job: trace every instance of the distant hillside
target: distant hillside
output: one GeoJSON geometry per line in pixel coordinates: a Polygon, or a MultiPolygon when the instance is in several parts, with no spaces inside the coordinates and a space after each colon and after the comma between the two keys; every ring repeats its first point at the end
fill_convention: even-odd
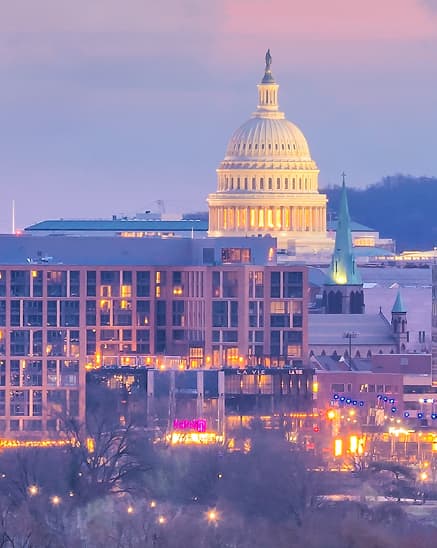
{"type": "MultiPolygon", "coordinates": [[[[396,239],[398,251],[409,250],[427,250],[437,246],[437,178],[432,178],[397,175],[384,178],[381,182],[363,189],[348,189],[349,208],[351,219],[380,231],[381,237],[390,237],[396,239]]],[[[332,187],[323,190],[329,197],[328,211],[334,212],[338,210],[340,187],[332,187]]]]}

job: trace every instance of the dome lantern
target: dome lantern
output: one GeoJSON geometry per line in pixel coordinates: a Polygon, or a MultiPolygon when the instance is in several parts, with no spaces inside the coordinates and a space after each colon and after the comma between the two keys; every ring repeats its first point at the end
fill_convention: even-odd
{"type": "Polygon", "coordinates": [[[265,56],[265,72],[261,82],[258,86],[258,101],[257,112],[255,116],[259,113],[265,114],[267,112],[278,112],[278,90],[279,86],[275,81],[271,71],[272,58],[269,49],[268,49],[265,56]]]}

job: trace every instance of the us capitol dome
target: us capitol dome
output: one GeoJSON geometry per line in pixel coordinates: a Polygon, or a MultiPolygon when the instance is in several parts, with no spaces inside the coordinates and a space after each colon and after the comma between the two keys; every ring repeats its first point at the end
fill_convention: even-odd
{"type": "Polygon", "coordinates": [[[318,192],[318,168],[311,156],[307,140],[300,129],[285,118],[278,105],[278,88],[271,71],[272,57],[267,50],[264,76],[258,86],[258,106],[251,118],[236,130],[229,141],[224,159],[217,170],[217,192],[208,196],[210,236],[256,236],[268,234],[278,239],[278,249],[285,249],[292,254],[316,253],[326,249],[332,249],[332,241],[326,237],[326,196],[318,192]]]}

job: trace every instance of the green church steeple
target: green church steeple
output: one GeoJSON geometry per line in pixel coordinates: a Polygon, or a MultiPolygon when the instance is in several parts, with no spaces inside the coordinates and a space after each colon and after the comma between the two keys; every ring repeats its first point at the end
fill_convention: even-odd
{"type": "Polygon", "coordinates": [[[335,246],[328,275],[329,280],[326,284],[330,285],[362,285],[362,278],[357,268],[353,249],[350,225],[350,219],[346,189],[345,180],[345,175],[343,172],[342,177],[343,177],[339,211],[336,231],[335,246]]]}
{"type": "Polygon", "coordinates": [[[392,308],[392,314],[406,314],[407,310],[404,304],[403,300],[401,296],[400,290],[398,290],[397,294],[396,299],[392,308]]]}

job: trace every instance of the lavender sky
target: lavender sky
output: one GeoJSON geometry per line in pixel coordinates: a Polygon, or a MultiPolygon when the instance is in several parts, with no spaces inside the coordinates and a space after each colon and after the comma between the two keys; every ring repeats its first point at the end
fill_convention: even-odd
{"type": "Polygon", "coordinates": [[[256,106],[256,86],[262,75],[265,50],[270,47],[273,57],[272,70],[280,86],[280,105],[289,119],[301,127],[319,166],[321,186],[338,182],[341,171],[347,171],[349,184],[362,186],[399,172],[417,175],[437,175],[437,0],[74,0],[0,0],[0,232],[11,231],[11,200],[15,197],[18,227],[51,217],[101,217],[156,208],[156,200],[164,200],[168,212],[206,210],[205,197],[216,188],[215,172],[232,131],[247,119],[256,106]]]}

